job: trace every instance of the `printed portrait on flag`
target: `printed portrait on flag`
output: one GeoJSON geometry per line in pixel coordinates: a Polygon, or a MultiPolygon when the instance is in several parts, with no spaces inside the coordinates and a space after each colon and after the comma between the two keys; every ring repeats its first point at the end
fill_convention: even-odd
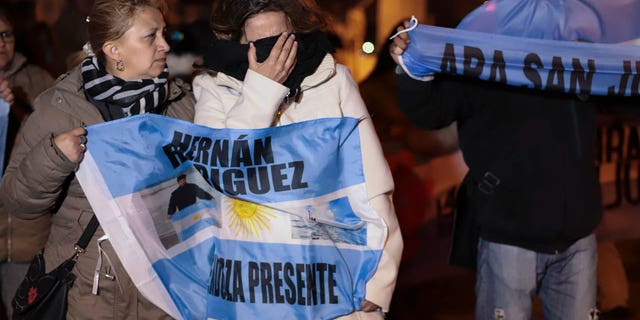
{"type": "Polygon", "coordinates": [[[220,227],[219,210],[216,210],[216,199],[212,197],[213,189],[196,170],[192,169],[179,175],[174,179],[170,179],[153,187],[141,192],[141,198],[151,214],[157,233],[164,247],[168,249],[187,239],[198,231],[208,226],[215,225],[220,227]]]}

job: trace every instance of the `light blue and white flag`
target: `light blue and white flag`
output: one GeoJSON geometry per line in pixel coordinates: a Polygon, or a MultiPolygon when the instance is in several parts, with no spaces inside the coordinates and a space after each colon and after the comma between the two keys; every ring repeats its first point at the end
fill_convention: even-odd
{"type": "Polygon", "coordinates": [[[184,241],[192,236],[197,232],[210,226],[216,226],[220,227],[220,219],[216,217],[216,213],[219,212],[215,201],[211,200],[206,200],[202,201],[199,201],[179,211],[171,216],[170,219],[179,240],[184,241]]]}
{"type": "Polygon", "coordinates": [[[140,291],[153,302],[174,317],[188,319],[250,319],[255,318],[304,319],[324,319],[337,317],[359,309],[365,294],[365,283],[374,274],[387,234],[386,226],[367,200],[356,118],[322,119],[265,129],[212,129],[156,115],[142,115],[88,127],[88,149],[77,176],[100,222],[120,259],[140,291]],[[172,214],[167,213],[169,201],[181,186],[175,177],[186,176],[186,181],[212,196],[206,200],[184,197],[186,202],[196,201],[172,214]]]}
{"type": "Polygon", "coordinates": [[[465,17],[457,27],[457,29],[519,37],[538,39],[590,42],[595,43],[620,43],[640,39],[640,0],[613,0],[607,1],[597,0],[491,0],[485,2],[465,17]]]}
{"type": "Polygon", "coordinates": [[[640,0],[612,1],[580,0],[492,0],[485,3],[466,17],[456,29],[441,28],[417,24],[415,20],[409,34],[412,40],[408,48],[400,58],[400,64],[411,77],[418,79],[427,79],[435,73],[446,73],[530,88],[580,94],[630,96],[639,95],[640,71],[640,48],[637,44],[640,37],[640,0]]]}
{"type": "Polygon", "coordinates": [[[7,136],[9,116],[10,107],[8,103],[4,100],[0,98],[0,180],[1,182],[4,166],[5,152],[10,151],[6,150],[7,140],[7,136]]]}

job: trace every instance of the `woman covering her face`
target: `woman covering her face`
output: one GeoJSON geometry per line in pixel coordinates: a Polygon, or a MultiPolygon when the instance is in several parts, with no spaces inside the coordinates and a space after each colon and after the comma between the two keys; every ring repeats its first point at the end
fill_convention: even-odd
{"type": "MultiPolygon", "coordinates": [[[[90,45],[96,55],[91,55],[50,89],[44,92],[35,103],[35,111],[28,119],[19,137],[1,185],[0,199],[10,213],[26,219],[31,219],[52,214],[52,227],[44,252],[48,272],[74,253],[74,246],[93,215],[93,211],[74,175],[74,171],[86,150],[86,133],[85,126],[145,113],[156,113],[187,120],[193,119],[193,96],[167,79],[166,59],[169,47],[164,38],[165,23],[163,18],[164,2],[160,0],[96,0],[92,13],[88,18],[90,45]]],[[[105,234],[99,227],[85,252],[80,256],[73,271],[77,277],[68,294],[67,317],[77,319],[162,319],[170,317],[151,304],[139,294],[108,242],[101,242],[102,254],[98,250],[98,239],[105,234]]]]}
{"type": "Polygon", "coordinates": [[[366,285],[365,299],[360,309],[344,318],[380,319],[388,309],[394,288],[403,245],[396,216],[392,204],[393,181],[366,107],[361,98],[356,84],[345,66],[337,64],[331,54],[332,50],[324,31],[327,26],[325,17],[310,0],[220,0],[213,3],[212,27],[218,39],[205,57],[205,67],[215,72],[198,76],[194,81],[194,91],[197,101],[195,123],[217,128],[260,128],[283,125],[320,118],[339,117],[351,117],[361,119],[359,127],[364,173],[370,203],[387,224],[389,234],[375,273],[366,285]]]}

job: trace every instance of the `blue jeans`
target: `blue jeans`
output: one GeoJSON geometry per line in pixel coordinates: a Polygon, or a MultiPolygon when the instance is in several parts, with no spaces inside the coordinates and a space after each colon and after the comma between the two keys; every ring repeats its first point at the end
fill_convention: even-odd
{"type": "Polygon", "coordinates": [[[476,287],[476,319],[525,320],[531,319],[532,301],[538,291],[542,301],[545,320],[597,319],[596,298],[596,280],[597,256],[595,236],[593,234],[577,241],[561,254],[550,254],[540,253],[514,246],[495,243],[480,239],[478,250],[478,261],[476,287]]]}

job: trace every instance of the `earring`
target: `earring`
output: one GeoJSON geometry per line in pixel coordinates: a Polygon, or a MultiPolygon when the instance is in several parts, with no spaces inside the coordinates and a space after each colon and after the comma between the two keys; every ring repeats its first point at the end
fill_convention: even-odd
{"type": "Polygon", "coordinates": [[[119,71],[124,71],[125,69],[124,62],[122,60],[118,60],[116,63],[116,69],[119,71]]]}

